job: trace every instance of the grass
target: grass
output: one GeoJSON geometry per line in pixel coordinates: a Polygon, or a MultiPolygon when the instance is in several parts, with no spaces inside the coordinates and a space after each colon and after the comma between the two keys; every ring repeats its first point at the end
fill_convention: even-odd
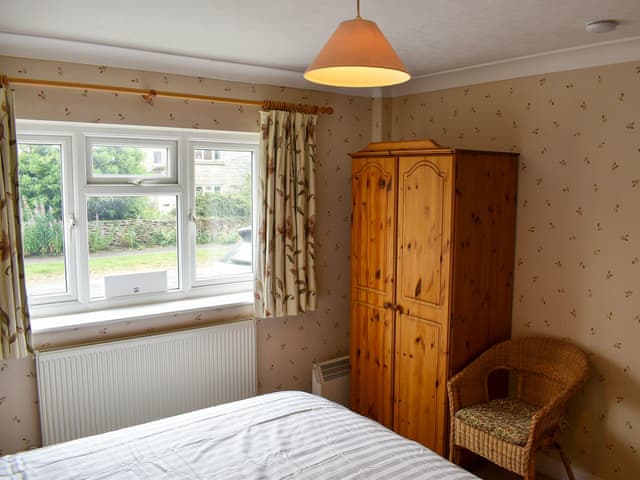
{"type": "MultiPolygon", "coordinates": [[[[88,263],[92,275],[106,275],[115,273],[158,270],[176,267],[176,251],[145,252],[142,250],[123,253],[111,256],[107,255],[93,256],[88,263]]],[[[31,261],[27,258],[25,262],[25,273],[30,282],[35,282],[59,279],[64,276],[64,263],[61,256],[56,259],[31,261]]],[[[200,248],[196,250],[196,264],[204,264],[221,259],[229,249],[230,245],[214,245],[207,248],[200,248]]]]}

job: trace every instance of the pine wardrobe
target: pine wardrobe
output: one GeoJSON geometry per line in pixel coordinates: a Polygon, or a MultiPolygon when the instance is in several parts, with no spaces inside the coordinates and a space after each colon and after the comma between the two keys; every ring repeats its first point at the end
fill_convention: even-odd
{"type": "Polygon", "coordinates": [[[513,283],[518,154],[452,149],[426,141],[372,143],[362,150],[352,154],[352,190],[350,356],[351,365],[350,404],[352,409],[441,454],[446,455],[448,423],[446,400],[446,383],[449,378],[489,346],[510,337],[513,283]]]}

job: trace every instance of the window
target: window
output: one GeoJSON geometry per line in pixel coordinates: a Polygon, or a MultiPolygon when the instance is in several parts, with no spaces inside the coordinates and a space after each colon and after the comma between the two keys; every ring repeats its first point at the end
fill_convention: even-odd
{"type": "Polygon", "coordinates": [[[126,281],[125,275],[132,274],[131,280],[136,280],[136,274],[142,272],[164,271],[166,275],[166,289],[170,291],[178,291],[180,287],[178,272],[178,217],[177,213],[178,195],[109,196],[87,196],[87,206],[89,294],[92,300],[114,295],[105,290],[105,280],[109,277],[118,276],[113,280],[126,281]]]}
{"type": "Polygon", "coordinates": [[[69,193],[71,180],[65,178],[71,171],[69,163],[71,142],[68,136],[37,136],[18,144],[21,221],[24,257],[28,260],[28,267],[25,271],[27,290],[32,298],[49,298],[53,301],[69,300],[76,295],[74,271],[67,259],[73,255],[72,244],[70,240],[70,218],[64,213],[70,209],[69,193]]]}
{"type": "Polygon", "coordinates": [[[159,183],[176,183],[176,154],[177,142],[122,138],[101,138],[87,137],[87,174],[89,182],[94,183],[152,182],[159,183]]]}
{"type": "Polygon", "coordinates": [[[28,299],[33,315],[43,316],[244,291],[252,289],[254,213],[254,174],[258,136],[254,134],[151,128],[134,128],[53,122],[18,121],[19,176],[23,241],[28,299]]]}
{"type": "Polygon", "coordinates": [[[194,171],[194,181],[196,186],[195,207],[196,246],[195,265],[195,281],[199,283],[212,281],[220,275],[240,275],[252,272],[253,258],[253,245],[251,233],[252,222],[251,169],[254,154],[250,151],[234,149],[212,150],[201,144],[192,144],[194,171]],[[212,158],[217,158],[214,162],[205,159],[212,158]],[[233,243],[239,236],[241,241],[233,243]]]}

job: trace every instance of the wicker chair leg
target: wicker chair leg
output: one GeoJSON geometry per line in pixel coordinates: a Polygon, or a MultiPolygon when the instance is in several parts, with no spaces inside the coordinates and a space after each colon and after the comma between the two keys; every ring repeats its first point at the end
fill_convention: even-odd
{"type": "Polygon", "coordinates": [[[449,461],[457,465],[459,465],[460,461],[460,447],[456,446],[452,442],[450,446],[449,457],[449,461]]]}
{"type": "Polygon", "coordinates": [[[527,473],[524,477],[525,480],[535,480],[535,474],[536,470],[535,469],[536,465],[535,456],[535,452],[532,448],[532,450],[530,453],[528,465],[528,469],[527,473]]]}
{"type": "Polygon", "coordinates": [[[558,442],[553,442],[553,446],[558,449],[561,459],[566,471],[567,475],[570,480],[575,480],[575,477],[572,470],[571,464],[567,456],[558,442]]]}

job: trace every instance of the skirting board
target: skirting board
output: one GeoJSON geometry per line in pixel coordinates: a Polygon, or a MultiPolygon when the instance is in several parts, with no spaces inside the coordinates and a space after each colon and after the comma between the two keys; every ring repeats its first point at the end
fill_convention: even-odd
{"type": "MultiPolygon", "coordinates": [[[[561,461],[558,456],[557,451],[549,450],[550,453],[543,453],[539,454],[536,460],[536,470],[548,477],[555,480],[563,480],[567,478],[567,474],[561,461]]],[[[594,475],[580,468],[572,462],[572,469],[575,476],[576,480],[605,480],[602,478],[594,475]]]]}

